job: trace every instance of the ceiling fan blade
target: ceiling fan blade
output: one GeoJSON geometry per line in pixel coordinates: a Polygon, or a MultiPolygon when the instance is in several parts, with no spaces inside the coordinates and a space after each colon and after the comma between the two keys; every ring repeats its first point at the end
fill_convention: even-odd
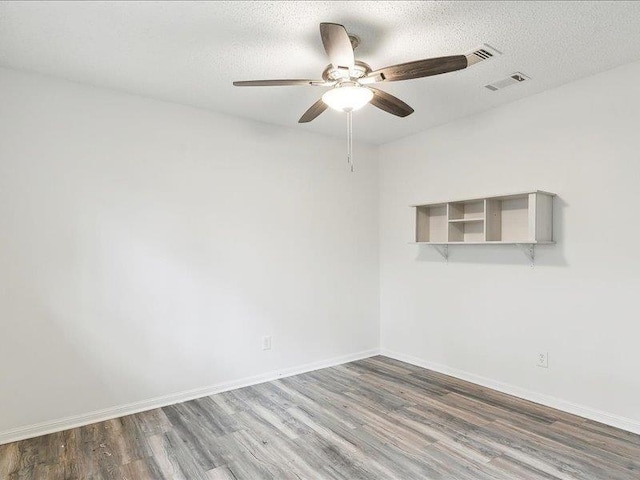
{"type": "Polygon", "coordinates": [[[234,81],[233,84],[235,86],[297,86],[301,85],[324,86],[329,86],[333,85],[322,80],[293,79],[277,79],[275,80],[261,80],[239,81],[234,81]]]}
{"type": "Polygon", "coordinates": [[[324,103],[322,99],[320,99],[311,106],[302,116],[297,123],[307,123],[313,120],[326,110],[329,107],[324,103]]]}
{"type": "Polygon", "coordinates": [[[367,79],[360,82],[364,84],[382,81],[398,81],[426,77],[446,73],[463,69],[467,67],[468,61],[466,55],[458,55],[454,56],[441,57],[421,60],[390,66],[375,70],[365,77],[367,79]]]}
{"type": "Polygon", "coordinates": [[[373,91],[374,95],[370,103],[376,107],[384,111],[400,117],[405,117],[413,113],[414,109],[404,102],[396,97],[388,93],[378,89],[370,87],[366,87],[373,91]]]}
{"type": "Polygon", "coordinates": [[[353,69],[355,62],[353,48],[347,32],[343,25],[331,23],[320,23],[320,28],[321,38],[326,52],[332,64],[336,68],[344,68],[353,69]]]}

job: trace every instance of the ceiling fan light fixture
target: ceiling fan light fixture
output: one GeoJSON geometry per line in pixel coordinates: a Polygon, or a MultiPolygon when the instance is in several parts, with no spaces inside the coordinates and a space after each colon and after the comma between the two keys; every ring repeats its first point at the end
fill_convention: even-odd
{"type": "Polygon", "coordinates": [[[371,101],[374,95],[373,91],[367,88],[359,86],[356,84],[350,84],[336,87],[326,92],[322,97],[323,102],[331,108],[338,111],[345,112],[358,110],[371,101]]]}

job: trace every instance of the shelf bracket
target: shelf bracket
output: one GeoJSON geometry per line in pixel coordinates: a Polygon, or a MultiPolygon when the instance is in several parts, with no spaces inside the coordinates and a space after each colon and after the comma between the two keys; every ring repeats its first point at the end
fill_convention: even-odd
{"type": "Polygon", "coordinates": [[[535,245],[533,244],[518,244],[516,245],[520,248],[530,261],[530,264],[532,268],[535,266],[535,245]]]}
{"type": "Polygon", "coordinates": [[[448,262],[448,257],[449,253],[448,250],[448,245],[433,245],[434,249],[448,262]]]}

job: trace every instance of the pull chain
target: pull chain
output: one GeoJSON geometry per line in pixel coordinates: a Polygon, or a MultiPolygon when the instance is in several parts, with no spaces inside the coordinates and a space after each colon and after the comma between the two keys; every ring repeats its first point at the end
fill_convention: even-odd
{"type": "Polygon", "coordinates": [[[352,118],[352,111],[347,111],[347,157],[348,163],[350,167],[351,172],[354,172],[353,155],[353,141],[352,118]]]}

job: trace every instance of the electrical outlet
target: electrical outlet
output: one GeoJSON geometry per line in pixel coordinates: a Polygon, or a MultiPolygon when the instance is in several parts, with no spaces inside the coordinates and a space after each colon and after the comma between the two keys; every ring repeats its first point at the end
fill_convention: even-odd
{"type": "Polygon", "coordinates": [[[542,353],[538,353],[537,360],[537,366],[543,368],[547,368],[549,367],[548,360],[548,352],[540,352],[542,353]]]}
{"type": "Polygon", "coordinates": [[[271,350],[272,344],[271,340],[271,336],[264,336],[262,339],[262,348],[265,352],[267,350],[271,350]]]}

